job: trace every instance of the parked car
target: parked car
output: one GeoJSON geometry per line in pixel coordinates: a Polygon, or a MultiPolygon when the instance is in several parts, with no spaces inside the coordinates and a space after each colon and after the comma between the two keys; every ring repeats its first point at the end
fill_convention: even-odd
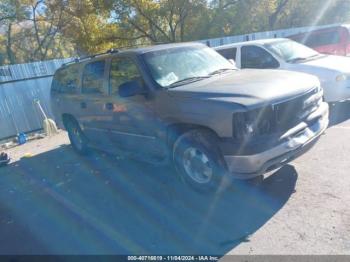
{"type": "Polygon", "coordinates": [[[350,58],[344,57],[320,54],[320,53],[294,41],[287,39],[266,39],[225,45],[214,49],[228,59],[234,59],[238,68],[244,69],[248,68],[263,69],[277,69],[301,72],[312,74],[318,77],[324,90],[324,99],[328,102],[334,102],[346,100],[350,98],[350,58]]]}
{"type": "Polygon", "coordinates": [[[218,53],[204,45],[187,43],[164,45],[107,53],[83,59],[63,66],[54,75],[51,94],[53,111],[60,125],[67,129],[73,148],[80,153],[85,153],[89,147],[97,148],[114,153],[121,152],[145,161],[164,163],[173,162],[182,180],[200,190],[216,190],[223,178],[236,178],[247,179],[259,176],[288,162],[307,151],[328,126],[328,105],[322,101],[322,90],[316,77],[299,73],[271,70],[238,70],[218,53]]]}
{"type": "Polygon", "coordinates": [[[350,55],[350,34],[348,25],[343,25],[321,29],[315,30],[308,32],[289,36],[288,38],[303,44],[309,47],[314,49],[319,52],[325,54],[330,54],[335,55],[346,56],[350,55]]]}

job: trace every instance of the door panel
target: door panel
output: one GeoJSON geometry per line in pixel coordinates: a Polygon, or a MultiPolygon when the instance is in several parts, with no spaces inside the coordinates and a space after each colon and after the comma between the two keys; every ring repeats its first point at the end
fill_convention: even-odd
{"type": "Polygon", "coordinates": [[[106,77],[106,64],[105,60],[99,60],[86,64],[83,71],[81,94],[76,102],[79,108],[78,120],[82,126],[86,135],[91,143],[105,149],[113,146],[110,138],[108,135],[108,130],[111,119],[110,111],[106,107],[106,105],[109,101],[108,91],[106,77]]]}
{"type": "Polygon", "coordinates": [[[146,89],[143,80],[135,63],[129,58],[118,57],[111,60],[110,73],[110,97],[113,108],[112,112],[113,116],[113,123],[110,130],[112,139],[115,141],[125,149],[142,154],[162,154],[162,148],[157,141],[157,131],[160,127],[159,122],[155,113],[155,107],[154,100],[148,97],[144,94],[139,94],[129,97],[120,97],[118,91],[121,85],[129,81],[134,81],[138,82],[140,86],[144,88],[144,92],[146,93],[146,89]]]}

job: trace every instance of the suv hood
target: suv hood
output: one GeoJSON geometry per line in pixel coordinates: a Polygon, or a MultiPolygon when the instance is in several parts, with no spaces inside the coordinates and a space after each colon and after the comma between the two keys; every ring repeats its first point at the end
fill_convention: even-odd
{"type": "Polygon", "coordinates": [[[257,70],[245,69],[215,76],[196,82],[173,88],[168,90],[170,96],[182,97],[192,99],[213,100],[232,103],[236,103],[248,107],[257,107],[263,105],[282,102],[307,92],[319,85],[319,81],[316,77],[302,73],[274,70],[257,70]]]}

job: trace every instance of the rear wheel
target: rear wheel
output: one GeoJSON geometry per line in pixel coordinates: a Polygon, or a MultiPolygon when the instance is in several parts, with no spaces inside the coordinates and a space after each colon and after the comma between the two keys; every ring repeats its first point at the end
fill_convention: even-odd
{"type": "Polygon", "coordinates": [[[173,156],[174,164],[183,182],[190,185],[193,188],[199,191],[217,191],[224,188],[229,184],[229,180],[226,166],[219,149],[217,146],[217,141],[216,136],[205,130],[199,130],[192,130],[184,134],[178,138],[174,145],[173,156]]]}
{"type": "Polygon", "coordinates": [[[75,151],[82,155],[86,155],[88,152],[88,141],[86,137],[81,129],[79,125],[76,120],[70,119],[68,120],[67,120],[65,124],[68,134],[71,144],[75,151]]]}

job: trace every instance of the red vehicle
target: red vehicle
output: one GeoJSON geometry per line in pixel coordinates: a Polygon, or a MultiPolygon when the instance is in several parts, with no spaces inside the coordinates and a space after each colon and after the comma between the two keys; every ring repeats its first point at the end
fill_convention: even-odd
{"type": "Polygon", "coordinates": [[[343,25],[339,26],[331,27],[328,28],[320,29],[299,34],[290,36],[288,38],[303,44],[312,48],[321,53],[328,54],[346,56],[350,56],[350,32],[349,34],[350,25],[343,25]]]}

